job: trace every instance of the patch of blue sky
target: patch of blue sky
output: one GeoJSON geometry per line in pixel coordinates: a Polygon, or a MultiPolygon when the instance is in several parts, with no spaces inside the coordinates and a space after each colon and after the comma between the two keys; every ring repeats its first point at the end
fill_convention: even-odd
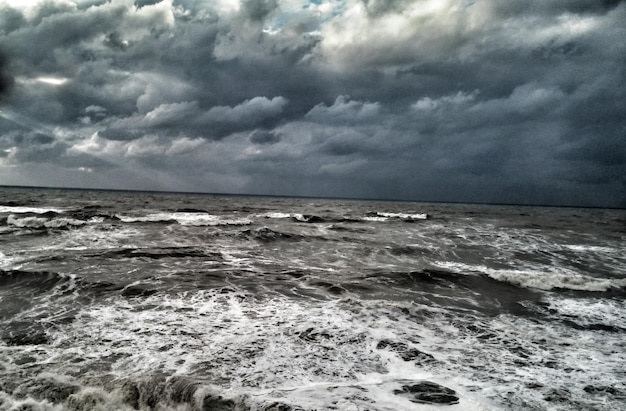
{"type": "Polygon", "coordinates": [[[302,2],[297,5],[291,2],[280,4],[279,10],[272,18],[267,21],[263,31],[271,34],[275,34],[281,31],[290,22],[297,21],[305,17],[307,21],[309,32],[318,32],[324,24],[337,16],[342,14],[345,8],[345,0],[311,0],[302,2]]]}

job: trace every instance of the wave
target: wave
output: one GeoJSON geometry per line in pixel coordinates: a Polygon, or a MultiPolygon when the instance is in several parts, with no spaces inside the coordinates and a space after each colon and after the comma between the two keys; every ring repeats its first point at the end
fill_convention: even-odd
{"type": "Polygon", "coordinates": [[[202,249],[194,247],[179,246],[181,247],[140,248],[126,248],[114,250],[107,250],[103,252],[95,254],[85,255],[87,257],[96,257],[109,259],[124,258],[146,258],[156,260],[164,258],[202,258],[221,259],[222,257],[220,253],[212,252],[208,252],[202,249]]]}
{"type": "Polygon", "coordinates": [[[617,253],[620,251],[616,248],[606,246],[588,245],[572,244],[570,245],[565,245],[563,247],[576,252],[583,253],[602,253],[606,254],[617,253]]]}
{"type": "Polygon", "coordinates": [[[362,221],[371,222],[385,222],[389,220],[387,217],[377,216],[378,215],[374,215],[370,216],[367,216],[362,218],[362,221]]]}
{"type": "MultiPolygon", "coordinates": [[[[67,229],[73,227],[81,226],[93,222],[101,222],[96,220],[93,213],[87,214],[83,211],[70,211],[54,208],[15,206],[0,206],[0,214],[6,214],[0,221],[4,226],[9,228],[4,231],[12,232],[11,228],[24,229],[32,229],[36,230],[43,229],[67,229]]],[[[104,221],[105,216],[103,216],[101,221],[104,221]]]]}
{"type": "Polygon", "coordinates": [[[324,218],[314,215],[298,214],[294,214],[292,217],[295,221],[300,222],[313,223],[324,222],[325,220],[324,218]]]}
{"type": "MultiPolygon", "coordinates": [[[[46,271],[0,270],[0,340],[10,346],[37,345],[48,344],[49,340],[47,330],[43,323],[46,317],[50,318],[51,302],[52,298],[70,295],[75,291],[76,283],[74,276],[68,276],[46,271]]],[[[51,316],[55,317],[53,321],[63,321],[63,318],[69,318],[65,309],[56,310],[51,316]]]]}
{"type": "MultiPolygon", "coordinates": [[[[371,232],[372,230],[371,228],[367,228],[350,226],[346,226],[342,225],[333,224],[326,228],[331,231],[340,232],[345,232],[361,234],[371,232]]],[[[347,221],[342,221],[345,222],[347,221]]],[[[351,240],[354,241],[356,240],[351,240]]]]}
{"type": "Polygon", "coordinates": [[[34,289],[40,291],[47,291],[60,283],[68,281],[70,277],[47,271],[30,271],[14,269],[15,270],[4,270],[0,269],[0,287],[5,287],[10,286],[16,289],[20,287],[34,289]]]}
{"type": "Polygon", "coordinates": [[[5,206],[0,206],[0,213],[15,214],[33,213],[36,214],[57,213],[62,213],[63,210],[55,208],[34,207],[20,206],[9,206],[3,205],[5,206]]]}
{"type": "Polygon", "coordinates": [[[559,321],[575,329],[582,330],[600,331],[622,333],[626,330],[626,301],[622,299],[604,299],[600,300],[593,298],[570,298],[558,296],[553,296],[543,301],[539,304],[526,303],[527,307],[536,312],[553,320],[559,321]]]}
{"type": "Polygon", "coordinates": [[[65,217],[56,217],[52,218],[38,217],[25,217],[19,218],[12,214],[7,217],[7,225],[14,226],[20,228],[51,228],[60,229],[73,227],[87,224],[86,221],[65,217]]]}
{"type": "Polygon", "coordinates": [[[249,218],[239,218],[227,216],[219,216],[201,212],[158,212],[140,216],[132,216],[116,214],[116,218],[125,223],[165,223],[169,224],[176,223],[185,226],[213,226],[236,225],[248,225],[253,223],[249,218]]]}
{"type": "Polygon", "coordinates": [[[441,267],[447,269],[453,269],[457,271],[478,274],[485,274],[493,279],[520,287],[524,288],[548,291],[569,290],[574,291],[597,292],[622,291],[626,289],[626,278],[600,278],[588,276],[572,272],[558,272],[508,269],[495,269],[479,265],[469,265],[460,263],[444,262],[437,262],[436,264],[441,267]]]}
{"type": "Polygon", "coordinates": [[[245,230],[238,234],[239,237],[249,238],[261,241],[290,240],[288,239],[301,239],[302,237],[298,235],[285,233],[273,230],[267,227],[262,227],[257,229],[251,229],[245,230]]]}
{"type": "Polygon", "coordinates": [[[271,219],[284,219],[291,218],[292,214],[291,213],[273,212],[267,212],[269,213],[261,214],[260,217],[271,219]]]}
{"type": "Polygon", "coordinates": [[[496,280],[507,282],[524,287],[545,290],[568,290],[579,291],[602,292],[626,289],[626,279],[620,279],[598,278],[577,274],[567,273],[548,273],[529,271],[503,270],[488,270],[488,275],[496,280]]]}
{"type": "Polygon", "coordinates": [[[421,220],[425,220],[430,218],[429,214],[423,213],[404,213],[382,212],[378,211],[368,213],[363,219],[364,221],[373,222],[383,222],[393,220],[400,220],[406,222],[413,222],[421,220]]]}
{"type": "Polygon", "coordinates": [[[273,212],[269,212],[257,216],[260,217],[270,219],[290,219],[296,222],[313,223],[318,223],[327,221],[327,219],[316,215],[308,214],[295,213],[273,212]]]}
{"type": "Polygon", "coordinates": [[[394,219],[400,219],[405,221],[420,220],[424,220],[429,218],[428,214],[424,213],[418,213],[412,214],[402,213],[380,212],[375,213],[381,217],[389,218],[394,219]]]}
{"type": "Polygon", "coordinates": [[[161,211],[140,215],[117,213],[107,214],[102,212],[101,207],[97,205],[89,205],[77,210],[66,210],[55,208],[32,207],[22,206],[0,206],[0,214],[4,213],[13,216],[12,225],[22,228],[58,228],[81,225],[90,222],[116,221],[124,223],[142,223],[179,224],[185,226],[208,226],[251,225],[256,218],[291,220],[298,223],[346,223],[400,221],[413,222],[430,218],[427,213],[399,213],[380,211],[370,212],[363,216],[339,215],[319,215],[306,213],[274,211],[242,217],[235,215],[215,215],[198,208],[177,208],[173,211],[161,211]]]}
{"type": "Polygon", "coordinates": [[[290,219],[296,222],[314,223],[329,222],[337,223],[341,222],[345,223],[356,222],[384,222],[394,220],[398,220],[406,222],[412,222],[420,220],[425,220],[431,217],[425,213],[415,213],[411,214],[405,213],[379,212],[370,212],[363,216],[357,217],[346,215],[336,216],[322,216],[311,214],[275,212],[274,212],[262,213],[258,217],[273,219],[290,219]]]}
{"type": "Polygon", "coordinates": [[[89,223],[99,222],[93,219],[91,220],[86,220],[71,214],[65,214],[65,212],[59,209],[24,207],[0,207],[4,211],[12,210],[9,214],[0,218],[0,234],[14,233],[19,234],[40,234],[45,233],[49,230],[64,230],[85,225],[89,223]]]}
{"type": "MultiPolygon", "coordinates": [[[[366,280],[372,289],[369,294],[387,293],[392,292],[399,300],[402,295],[409,301],[436,306],[454,307],[459,310],[473,312],[478,312],[490,316],[496,316],[505,312],[517,314],[523,314],[518,302],[526,300],[538,301],[541,294],[531,289],[521,288],[513,284],[496,280],[485,274],[479,273],[471,274],[437,268],[426,268],[418,271],[398,272],[383,270],[368,274],[366,280]]],[[[350,289],[348,284],[343,287],[350,289]]]]}

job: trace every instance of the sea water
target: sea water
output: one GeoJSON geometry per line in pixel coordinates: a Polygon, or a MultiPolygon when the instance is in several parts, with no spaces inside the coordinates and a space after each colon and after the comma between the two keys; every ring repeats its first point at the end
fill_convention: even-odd
{"type": "Polygon", "coordinates": [[[126,409],[229,410],[614,410],[626,407],[626,211],[618,210],[412,203],[344,200],[96,191],[0,188],[0,410],[126,409]]]}

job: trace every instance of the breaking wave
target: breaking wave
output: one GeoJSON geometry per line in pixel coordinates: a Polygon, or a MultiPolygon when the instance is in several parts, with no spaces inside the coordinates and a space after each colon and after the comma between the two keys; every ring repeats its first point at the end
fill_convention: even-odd
{"type": "Polygon", "coordinates": [[[452,269],[462,273],[475,274],[485,274],[496,280],[512,284],[523,288],[543,290],[549,291],[553,290],[566,290],[596,292],[604,292],[613,290],[617,291],[626,289],[626,278],[598,278],[576,273],[566,272],[562,272],[526,270],[495,269],[484,266],[474,265],[470,265],[459,263],[444,262],[438,261],[437,265],[445,269],[452,269]]]}
{"type": "Polygon", "coordinates": [[[248,225],[253,222],[247,218],[239,218],[227,216],[220,216],[199,212],[178,212],[168,213],[162,212],[139,216],[132,216],[117,214],[116,217],[121,221],[125,223],[177,223],[184,226],[209,226],[232,225],[248,225]]]}

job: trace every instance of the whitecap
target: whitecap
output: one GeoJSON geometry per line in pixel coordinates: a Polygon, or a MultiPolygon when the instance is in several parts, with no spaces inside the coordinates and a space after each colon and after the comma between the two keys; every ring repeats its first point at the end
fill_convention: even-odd
{"type": "Polygon", "coordinates": [[[605,246],[583,245],[567,244],[569,245],[564,245],[564,247],[577,252],[585,252],[606,253],[615,253],[619,251],[615,248],[605,246]]]}
{"type": "Polygon", "coordinates": [[[377,212],[377,215],[381,217],[394,218],[405,220],[423,220],[428,218],[428,214],[424,213],[415,213],[411,214],[407,213],[401,213],[381,212],[377,212]]]}
{"type": "Polygon", "coordinates": [[[544,290],[565,289],[580,291],[602,292],[612,289],[617,289],[626,287],[626,279],[620,279],[598,278],[572,273],[546,272],[511,270],[499,270],[487,269],[486,272],[490,277],[500,281],[504,281],[519,286],[544,290]]]}
{"type": "Polygon", "coordinates": [[[86,224],[85,221],[69,218],[59,217],[61,218],[50,218],[52,219],[41,217],[25,217],[19,218],[13,214],[12,214],[7,217],[7,224],[10,225],[21,228],[61,228],[71,226],[78,226],[86,224]]]}
{"type": "Polygon", "coordinates": [[[367,216],[362,218],[363,221],[374,222],[384,222],[390,220],[386,217],[381,217],[367,216]]]}
{"type": "Polygon", "coordinates": [[[16,261],[14,257],[7,256],[6,254],[1,251],[0,252],[0,269],[6,269],[12,267],[13,262],[16,261]]]}
{"type": "Polygon", "coordinates": [[[544,270],[518,269],[495,269],[487,267],[483,265],[472,265],[455,262],[438,261],[434,264],[441,268],[453,270],[460,273],[475,274],[485,274],[496,280],[506,282],[520,287],[543,290],[566,289],[578,291],[602,292],[614,289],[618,289],[626,287],[626,279],[614,278],[600,278],[588,276],[561,268],[556,268],[548,267],[544,270]]]}
{"type": "Polygon", "coordinates": [[[14,213],[19,214],[28,213],[43,214],[51,212],[56,213],[61,213],[65,210],[54,208],[30,207],[18,206],[0,206],[0,213],[14,213]]]}
{"type": "Polygon", "coordinates": [[[85,221],[69,218],[54,218],[44,223],[45,228],[60,228],[70,226],[80,226],[86,224],[85,221]]]}
{"type": "Polygon", "coordinates": [[[555,297],[546,302],[550,310],[582,326],[592,326],[600,324],[607,326],[620,328],[626,330],[626,301],[613,299],[604,299],[600,300],[594,299],[585,299],[557,298],[555,297]]]}
{"type": "Polygon", "coordinates": [[[25,217],[19,218],[12,214],[7,217],[7,224],[22,228],[39,228],[43,227],[45,223],[49,221],[47,218],[39,217],[25,217]]]}
{"type": "Polygon", "coordinates": [[[276,212],[267,212],[269,213],[262,214],[261,217],[263,217],[271,219],[282,219],[291,218],[293,214],[288,213],[276,212]]]}
{"type": "Polygon", "coordinates": [[[162,212],[158,213],[153,213],[142,216],[115,215],[123,222],[129,223],[142,222],[165,222],[174,221],[183,226],[208,226],[231,225],[248,225],[253,222],[247,218],[238,218],[226,216],[218,216],[205,213],[183,212],[162,212]]]}

